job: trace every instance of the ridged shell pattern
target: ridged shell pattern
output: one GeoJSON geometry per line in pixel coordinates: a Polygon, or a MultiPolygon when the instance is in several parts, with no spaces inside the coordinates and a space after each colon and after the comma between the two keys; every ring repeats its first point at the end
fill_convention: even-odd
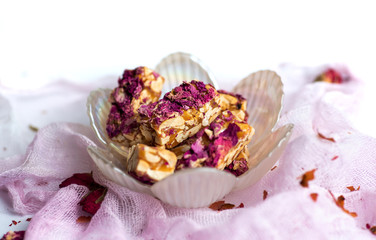
{"type": "MultiPolygon", "coordinates": [[[[89,147],[88,151],[96,164],[105,176],[113,181],[134,191],[146,193],[156,197],[162,201],[174,206],[189,208],[205,207],[223,197],[231,191],[243,189],[252,185],[264,176],[276,162],[281,155],[287,143],[293,128],[292,124],[286,125],[272,132],[273,128],[278,120],[282,105],[283,87],[280,77],[274,71],[260,71],[250,75],[244,79],[234,88],[233,92],[242,94],[248,101],[249,122],[255,129],[255,134],[249,146],[251,155],[251,168],[244,174],[237,178],[232,174],[212,168],[202,168],[181,170],[151,186],[139,182],[122,170],[122,164],[127,154],[127,149],[112,141],[108,138],[105,128],[110,105],[108,99],[111,89],[100,89],[92,92],[88,98],[87,109],[91,124],[99,140],[105,145],[107,149],[103,149],[96,147],[89,147]]],[[[163,59],[154,70],[166,78],[164,93],[186,80],[198,79],[218,87],[211,73],[206,70],[198,59],[191,55],[184,53],[174,53],[163,59]]]]}
{"type": "Polygon", "coordinates": [[[156,66],[155,71],[165,78],[165,83],[162,90],[162,96],[171,90],[175,87],[179,85],[184,81],[190,81],[196,79],[204,82],[204,83],[213,85],[217,89],[218,85],[215,80],[213,75],[203,64],[198,58],[192,55],[186,53],[178,52],[169,55],[161,60],[159,64],[156,66]]]}
{"type": "Polygon", "coordinates": [[[272,129],[275,125],[277,123],[282,106],[283,90],[283,85],[279,76],[275,72],[267,70],[259,71],[251,74],[245,78],[238,84],[234,87],[233,92],[238,93],[245,97],[247,100],[247,111],[249,114],[248,123],[255,128],[255,134],[252,139],[252,144],[256,143],[267,135],[269,135],[272,129]]]}

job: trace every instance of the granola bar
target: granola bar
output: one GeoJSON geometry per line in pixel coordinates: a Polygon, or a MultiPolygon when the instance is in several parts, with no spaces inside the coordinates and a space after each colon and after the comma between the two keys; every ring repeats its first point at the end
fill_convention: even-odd
{"type": "Polygon", "coordinates": [[[204,127],[207,126],[220,114],[221,110],[219,103],[219,96],[214,87],[208,84],[206,85],[199,81],[193,80],[190,82],[185,82],[168,93],[164,97],[156,103],[142,106],[139,110],[139,115],[141,119],[141,131],[146,139],[154,139],[155,144],[169,148],[174,147],[195,134],[204,127]]]}
{"type": "Polygon", "coordinates": [[[171,150],[177,155],[178,161],[178,169],[187,167],[192,168],[207,166],[216,168],[222,171],[226,166],[230,165],[234,158],[239,155],[239,154],[251,140],[254,133],[254,129],[244,121],[240,121],[233,115],[231,111],[226,110],[216,119],[211,124],[200,131],[194,136],[171,150]]]}
{"type": "Polygon", "coordinates": [[[147,182],[151,183],[162,180],[164,178],[174,173],[177,160],[176,155],[172,152],[161,147],[153,147],[142,144],[137,144],[132,147],[131,151],[126,163],[126,170],[134,175],[143,182],[147,182]]]}
{"type": "Polygon", "coordinates": [[[112,104],[108,118],[106,129],[109,137],[113,140],[124,143],[124,145],[130,146],[136,143],[144,141],[143,137],[140,133],[139,128],[139,124],[137,121],[137,111],[141,105],[155,102],[159,99],[164,82],[164,78],[155,72],[146,67],[139,67],[133,70],[125,70],[122,76],[118,81],[118,87],[113,90],[109,100],[112,104]]]}

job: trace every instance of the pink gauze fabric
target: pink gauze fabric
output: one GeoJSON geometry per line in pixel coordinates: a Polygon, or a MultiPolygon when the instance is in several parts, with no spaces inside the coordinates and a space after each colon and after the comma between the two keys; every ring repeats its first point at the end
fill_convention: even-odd
{"type": "MultiPolygon", "coordinates": [[[[53,123],[39,130],[36,136],[23,155],[0,159],[0,163],[13,162],[0,168],[0,187],[8,190],[15,211],[22,214],[34,214],[26,233],[26,239],[302,239],[375,239],[370,231],[366,229],[366,224],[376,225],[376,153],[376,140],[357,132],[346,119],[355,109],[362,85],[359,81],[353,79],[340,85],[319,82],[313,83],[312,78],[305,70],[300,74],[290,74],[282,71],[282,76],[285,86],[285,104],[278,127],[291,122],[296,125],[286,150],[272,171],[250,188],[229,194],[224,200],[235,205],[244,204],[245,208],[226,210],[219,212],[207,208],[193,209],[185,209],[169,206],[148,195],[134,192],[105,179],[96,167],[87,152],[87,146],[99,144],[89,126],[75,123],[53,123]],[[88,191],[86,187],[74,185],[59,189],[58,185],[66,178],[73,174],[93,171],[94,179],[100,184],[109,188],[101,207],[89,223],[76,223],[77,217],[84,215],[78,202],[88,191]],[[299,183],[301,174],[316,168],[314,180],[309,182],[309,188],[303,188],[299,183]],[[358,214],[355,218],[346,213],[335,204],[330,192],[336,197],[343,195],[345,199],[345,209],[358,214]],[[318,137],[318,133],[336,140],[334,142],[318,137]],[[347,186],[360,187],[358,191],[350,191],[347,186]],[[310,197],[312,193],[318,193],[317,202],[310,197]],[[263,201],[264,191],[268,193],[263,201]]],[[[321,69],[315,69],[314,74],[318,73],[321,69]]]]}

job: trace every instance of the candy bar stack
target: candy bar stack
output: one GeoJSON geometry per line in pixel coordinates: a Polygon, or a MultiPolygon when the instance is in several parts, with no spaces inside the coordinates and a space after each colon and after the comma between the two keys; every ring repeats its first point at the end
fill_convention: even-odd
{"type": "Polygon", "coordinates": [[[163,99],[159,99],[164,81],[162,76],[145,67],[140,67],[133,70],[126,70],[118,82],[118,87],[113,90],[109,100],[112,105],[109,115],[106,129],[109,137],[114,141],[119,142],[130,149],[130,154],[124,161],[124,166],[129,173],[142,182],[150,184],[159,181],[181,169],[187,168],[210,167],[228,171],[237,176],[242,174],[248,170],[248,159],[249,155],[247,147],[254,133],[254,129],[247,123],[248,115],[246,111],[247,102],[242,96],[221,90],[217,91],[214,87],[197,80],[183,83],[164,95],[163,99]]]}

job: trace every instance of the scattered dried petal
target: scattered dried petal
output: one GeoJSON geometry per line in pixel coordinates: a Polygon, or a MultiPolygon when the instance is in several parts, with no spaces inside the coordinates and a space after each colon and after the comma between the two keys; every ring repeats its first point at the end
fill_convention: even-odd
{"type": "Polygon", "coordinates": [[[352,193],[353,191],[357,191],[361,188],[360,187],[359,185],[357,189],[356,189],[352,186],[348,186],[347,189],[349,189],[352,193]]]}
{"type": "Polygon", "coordinates": [[[268,193],[265,189],[263,192],[263,199],[264,201],[267,197],[268,195],[268,193]]]}
{"type": "Polygon", "coordinates": [[[28,126],[30,130],[34,132],[38,132],[39,129],[36,127],[32,125],[30,125],[28,126]]]}
{"type": "Polygon", "coordinates": [[[213,210],[218,211],[220,208],[225,202],[226,201],[218,201],[213,203],[208,207],[211,208],[213,210]]]}
{"type": "Polygon", "coordinates": [[[271,170],[272,171],[276,169],[277,167],[278,166],[274,166],[271,170]]]}
{"type": "Polygon", "coordinates": [[[336,83],[338,84],[343,83],[343,79],[340,73],[333,69],[334,68],[330,68],[328,69],[317,77],[315,80],[316,82],[319,81],[331,83],[336,83]]]}
{"type": "MultiPolygon", "coordinates": [[[[220,211],[229,209],[233,209],[235,206],[234,204],[226,203],[224,202],[226,201],[218,201],[213,203],[208,207],[215,211],[220,211]]],[[[244,208],[244,205],[245,204],[241,203],[235,208],[244,208]]]]}
{"type": "Polygon", "coordinates": [[[331,195],[334,201],[338,207],[339,207],[345,212],[353,217],[357,217],[357,213],[355,212],[351,212],[348,210],[344,208],[344,203],[345,199],[343,195],[341,195],[336,199],[331,191],[328,192],[331,194],[331,195]]]}
{"type": "Polygon", "coordinates": [[[77,173],[72,176],[73,177],[68,178],[62,182],[59,186],[59,188],[61,188],[74,184],[85,186],[89,188],[89,190],[92,190],[97,188],[101,186],[95,182],[92,176],[92,173],[77,173]]]}
{"type": "Polygon", "coordinates": [[[328,141],[335,142],[335,140],[336,139],[332,138],[327,137],[320,133],[318,133],[318,137],[324,139],[328,141]]]}
{"type": "Polygon", "coordinates": [[[92,217],[90,216],[81,216],[77,218],[76,222],[79,223],[86,223],[90,222],[92,217]]]}
{"type": "Polygon", "coordinates": [[[32,218],[27,218],[26,221],[31,221],[32,218]]]}
{"type": "Polygon", "coordinates": [[[232,209],[236,206],[234,204],[226,203],[222,205],[218,211],[226,210],[228,209],[232,209]]]}
{"type": "Polygon", "coordinates": [[[367,223],[366,226],[367,229],[370,229],[371,228],[370,224],[367,223]]]}
{"type": "Polygon", "coordinates": [[[79,202],[79,203],[82,207],[82,210],[86,212],[94,215],[97,212],[101,205],[107,192],[107,188],[101,187],[97,189],[93,191],[92,191],[79,202]]]}
{"type": "Polygon", "coordinates": [[[242,203],[241,202],[237,208],[244,208],[244,204],[242,203]]]}
{"type": "Polygon", "coordinates": [[[13,225],[17,225],[17,221],[13,220],[12,221],[13,225]]]}
{"type": "Polygon", "coordinates": [[[316,202],[318,197],[318,194],[316,193],[311,193],[310,196],[314,202],[316,202]]]}
{"type": "Polygon", "coordinates": [[[332,161],[337,159],[339,156],[335,156],[331,159],[332,161]]]}
{"type": "Polygon", "coordinates": [[[24,239],[25,231],[10,231],[3,235],[4,236],[0,239],[3,240],[22,240],[24,239]]]}
{"type": "Polygon", "coordinates": [[[301,186],[306,187],[310,186],[309,185],[308,182],[314,179],[314,172],[317,170],[315,169],[312,170],[305,173],[301,176],[301,180],[300,182],[301,186]]]}

